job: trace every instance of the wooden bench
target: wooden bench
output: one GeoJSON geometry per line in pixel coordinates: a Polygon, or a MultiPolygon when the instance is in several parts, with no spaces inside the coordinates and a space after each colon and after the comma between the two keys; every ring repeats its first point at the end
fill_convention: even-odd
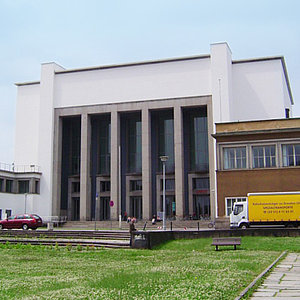
{"type": "Polygon", "coordinates": [[[215,246],[216,246],[216,251],[218,251],[218,246],[234,246],[234,250],[236,250],[236,246],[239,245],[241,245],[241,238],[239,237],[231,237],[229,238],[213,238],[212,244],[210,245],[215,246]]]}

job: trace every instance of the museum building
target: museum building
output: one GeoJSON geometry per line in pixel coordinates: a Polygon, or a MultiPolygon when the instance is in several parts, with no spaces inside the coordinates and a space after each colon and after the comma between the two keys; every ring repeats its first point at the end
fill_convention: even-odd
{"type": "MultiPolygon", "coordinates": [[[[206,219],[224,214],[224,200],[217,187],[217,150],[215,137],[217,124],[258,120],[284,119],[292,116],[293,99],[283,56],[240,60],[232,60],[231,51],[226,43],[211,44],[210,54],[206,55],[68,70],[54,63],[41,64],[41,80],[16,84],[18,88],[16,120],[15,165],[38,166],[38,172],[27,172],[23,179],[30,181],[30,190],[19,192],[17,188],[12,189],[20,202],[10,209],[15,213],[24,212],[22,193],[26,193],[27,209],[44,216],[67,216],[68,220],[116,220],[125,214],[141,219],[148,219],[162,212],[163,178],[162,170],[165,163],[166,214],[168,218],[185,218],[206,219]],[[167,156],[167,160],[162,163],[161,156],[167,156]]],[[[9,208],[10,203],[2,201],[6,183],[16,173],[11,171],[2,177],[0,198],[3,210],[9,208]]],[[[18,179],[14,178],[15,186],[18,187],[18,179]]]]}

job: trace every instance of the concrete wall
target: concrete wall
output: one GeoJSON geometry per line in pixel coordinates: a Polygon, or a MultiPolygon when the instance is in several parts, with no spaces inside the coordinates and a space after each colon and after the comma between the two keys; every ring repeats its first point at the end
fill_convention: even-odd
{"type": "Polygon", "coordinates": [[[40,117],[39,119],[40,99],[40,84],[34,84],[36,85],[21,86],[18,88],[18,92],[16,110],[16,121],[15,144],[15,148],[14,163],[17,165],[29,165],[33,164],[37,165],[39,164],[38,155],[39,137],[38,139],[39,131],[39,125],[40,117]]]}
{"type": "MultiPolygon", "coordinates": [[[[224,237],[233,237],[254,236],[289,237],[293,237],[300,236],[300,229],[282,228],[265,228],[253,229],[251,228],[246,230],[239,229],[233,230],[212,230],[190,231],[150,231],[152,232],[139,231],[133,232],[131,240],[131,244],[133,248],[142,248],[151,249],[154,247],[166,242],[170,240],[185,239],[213,238],[224,237]]],[[[236,249],[243,248],[243,241],[241,245],[236,249]]],[[[212,248],[211,247],[212,251],[216,248],[212,248]]]]}
{"type": "Polygon", "coordinates": [[[39,212],[41,216],[42,210],[37,206],[39,195],[37,195],[29,194],[25,197],[25,194],[0,193],[0,209],[2,209],[2,219],[4,218],[5,210],[7,209],[12,210],[12,214],[20,214],[25,213],[25,199],[26,197],[26,212],[29,213],[35,213],[39,212]]]}
{"type": "Polygon", "coordinates": [[[232,82],[233,92],[233,100],[231,108],[231,121],[257,120],[261,119],[280,118],[285,118],[285,107],[290,108],[291,104],[287,94],[287,89],[283,75],[282,63],[280,59],[273,60],[258,61],[243,63],[237,63],[233,64],[232,82]]]}
{"type": "Polygon", "coordinates": [[[88,71],[65,73],[57,73],[55,77],[55,107],[59,108],[73,106],[123,102],[170,98],[206,95],[211,94],[210,73],[210,60],[207,58],[200,59],[169,62],[155,64],[139,65],[124,67],[93,70],[94,71],[88,71]]]}

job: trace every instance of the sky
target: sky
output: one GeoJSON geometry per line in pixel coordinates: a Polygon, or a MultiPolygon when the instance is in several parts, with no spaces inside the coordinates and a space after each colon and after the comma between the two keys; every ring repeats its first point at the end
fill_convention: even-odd
{"type": "Polygon", "coordinates": [[[40,80],[41,63],[55,62],[68,69],[188,56],[209,54],[211,43],[226,41],[230,45],[233,60],[272,56],[284,55],[294,100],[293,117],[300,117],[300,2],[295,0],[137,0],[0,0],[0,163],[13,163],[14,151],[15,116],[17,89],[14,83],[40,80]]]}

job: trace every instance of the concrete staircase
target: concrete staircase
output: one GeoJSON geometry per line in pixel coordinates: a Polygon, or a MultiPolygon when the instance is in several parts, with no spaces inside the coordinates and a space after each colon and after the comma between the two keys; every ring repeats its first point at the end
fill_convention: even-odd
{"type": "MultiPolygon", "coordinates": [[[[120,230],[129,231],[129,223],[122,221],[121,224],[121,229],[118,221],[69,221],[59,228],[61,229],[72,230],[120,230]]],[[[209,220],[166,220],[166,226],[169,231],[172,225],[172,230],[199,230],[205,230],[214,229],[210,226],[212,222],[209,220]]],[[[162,227],[162,222],[158,222],[154,225],[148,220],[139,220],[135,225],[136,229],[143,230],[146,222],[145,230],[160,230],[162,227]]],[[[215,229],[229,229],[229,218],[217,218],[215,224],[215,229]]]]}

